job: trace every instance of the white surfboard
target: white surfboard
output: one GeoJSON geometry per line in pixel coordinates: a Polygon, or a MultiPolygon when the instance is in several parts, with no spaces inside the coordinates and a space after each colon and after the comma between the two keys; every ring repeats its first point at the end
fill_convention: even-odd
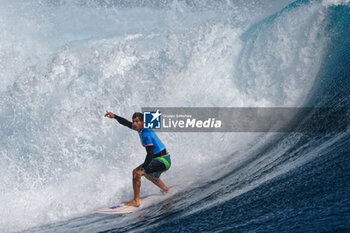
{"type": "Polygon", "coordinates": [[[161,194],[154,194],[141,198],[140,199],[140,207],[128,206],[121,203],[108,207],[104,207],[93,210],[93,212],[97,213],[110,214],[125,214],[129,213],[134,212],[141,209],[153,200],[154,200],[160,197],[160,196],[164,196],[161,194]]]}
{"type": "MultiPolygon", "coordinates": [[[[153,194],[143,197],[140,198],[140,207],[128,206],[127,206],[122,203],[107,207],[104,207],[93,210],[93,212],[97,213],[110,214],[125,214],[134,212],[139,210],[150,205],[154,201],[160,199],[166,195],[165,193],[161,194],[153,194]]],[[[173,192],[175,190],[172,188],[176,187],[176,185],[168,187],[171,189],[169,192],[173,192]]]]}

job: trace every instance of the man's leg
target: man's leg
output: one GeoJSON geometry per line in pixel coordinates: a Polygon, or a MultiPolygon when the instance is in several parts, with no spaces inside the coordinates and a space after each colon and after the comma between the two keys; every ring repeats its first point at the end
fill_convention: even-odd
{"type": "Polygon", "coordinates": [[[154,178],[150,175],[145,173],[144,176],[153,183],[158,186],[161,190],[166,192],[167,191],[169,190],[169,187],[166,186],[161,180],[162,179],[156,179],[154,178]]]}
{"type": "Polygon", "coordinates": [[[165,165],[164,163],[159,161],[160,160],[153,159],[149,165],[147,170],[144,174],[145,177],[157,186],[163,191],[163,193],[168,191],[169,189],[159,178],[160,174],[165,171],[167,170],[165,165]],[[151,175],[152,174],[154,175],[151,175]]]}
{"type": "Polygon", "coordinates": [[[140,205],[140,193],[141,179],[141,175],[137,172],[142,171],[138,168],[137,168],[133,170],[133,185],[134,195],[134,199],[128,202],[124,203],[126,205],[130,206],[134,206],[139,207],[140,205]]]}

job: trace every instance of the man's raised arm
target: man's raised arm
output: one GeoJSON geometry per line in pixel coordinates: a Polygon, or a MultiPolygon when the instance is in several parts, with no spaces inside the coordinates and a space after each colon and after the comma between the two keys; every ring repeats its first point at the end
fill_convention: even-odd
{"type": "Polygon", "coordinates": [[[115,118],[113,119],[115,119],[121,124],[131,129],[133,129],[132,122],[129,121],[124,118],[121,117],[111,112],[106,111],[107,113],[106,112],[105,117],[107,117],[111,119],[115,118]]]}

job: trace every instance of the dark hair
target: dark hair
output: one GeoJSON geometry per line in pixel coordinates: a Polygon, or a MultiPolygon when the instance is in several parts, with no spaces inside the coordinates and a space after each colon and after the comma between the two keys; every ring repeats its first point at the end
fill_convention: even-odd
{"type": "Polygon", "coordinates": [[[141,121],[143,122],[143,114],[139,112],[135,112],[132,117],[132,119],[137,118],[141,121]]]}

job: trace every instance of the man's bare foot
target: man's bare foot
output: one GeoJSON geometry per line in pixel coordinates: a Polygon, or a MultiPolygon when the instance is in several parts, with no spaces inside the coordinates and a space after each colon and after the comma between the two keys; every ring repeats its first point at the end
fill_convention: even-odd
{"type": "Polygon", "coordinates": [[[169,191],[171,188],[172,187],[165,187],[167,188],[163,189],[160,190],[163,195],[166,195],[169,191]]]}
{"type": "Polygon", "coordinates": [[[133,200],[130,201],[123,204],[129,206],[133,206],[138,207],[140,206],[140,201],[138,200],[139,201],[133,200]]]}

